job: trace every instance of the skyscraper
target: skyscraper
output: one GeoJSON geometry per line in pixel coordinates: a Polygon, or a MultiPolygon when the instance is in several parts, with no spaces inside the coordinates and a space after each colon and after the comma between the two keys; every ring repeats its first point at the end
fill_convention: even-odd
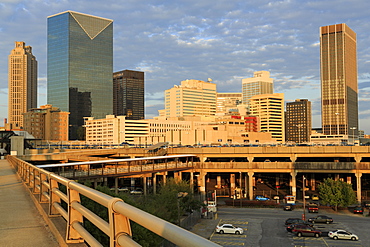
{"type": "Polygon", "coordinates": [[[266,94],[256,95],[250,98],[250,115],[258,117],[259,127],[260,132],[267,132],[271,133],[272,137],[278,142],[284,142],[285,140],[284,105],[284,93],[276,93],[272,94],[266,94]]]}
{"type": "Polygon", "coordinates": [[[242,92],[243,96],[242,100],[244,105],[248,105],[249,103],[249,99],[254,96],[256,95],[265,94],[272,94],[273,92],[273,80],[270,76],[270,72],[266,71],[256,71],[258,72],[254,72],[254,76],[252,78],[248,78],[242,79],[242,92]]]}
{"type": "Polygon", "coordinates": [[[125,70],[113,73],[113,114],[117,116],[126,116],[126,119],[135,120],[144,119],[144,72],[129,70],[125,70]]]}
{"type": "Polygon", "coordinates": [[[356,136],[358,128],[358,93],[357,70],[356,35],[357,34],[345,24],[336,24],[334,25],[320,27],[320,44],[321,78],[321,92],[322,122],[323,134],[328,135],[347,135],[352,134],[353,129],[356,136]]]}
{"type": "Polygon", "coordinates": [[[296,99],[295,102],[288,102],[286,105],[286,141],[291,141],[296,143],[309,142],[310,140],[310,136],[312,127],[311,112],[311,102],[306,99],[296,99]]]}
{"type": "Polygon", "coordinates": [[[216,112],[216,84],[209,82],[211,81],[206,82],[198,80],[186,80],[181,82],[181,85],[176,85],[172,88],[165,91],[165,117],[201,116],[215,116],[216,112]]]}
{"type": "Polygon", "coordinates": [[[52,105],[70,113],[69,122],[70,126],[69,131],[69,139],[81,139],[78,133],[84,123],[83,117],[90,117],[101,118],[113,113],[113,86],[112,82],[113,64],[113,22],[112,20],[71,11],[65,11],[48,17],[47,68],[48,87],[47,102],[52,105]]]}
{"type": "Polygon", "coordinates": [[[25,46],[25,42],[15,42],[15,47],[9,56],[8,65],[8,92],[9,90],[8,99],[8,121],[11,129],[20,128],[24,128],[23,113],[25,113],[32,108],[37,107],[37,62],[35,57],[32,53],[32,46],[25,46]]]}

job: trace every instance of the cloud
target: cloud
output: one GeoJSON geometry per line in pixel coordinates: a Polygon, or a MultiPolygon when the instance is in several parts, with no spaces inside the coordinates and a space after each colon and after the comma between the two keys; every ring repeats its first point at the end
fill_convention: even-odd
{"type": "MultiPolygon", "coordinates": [[[[366,106],[362,101],[369,98],[368,92],[369,84],[368,64],[370,60],[370,37],[368,33],[370,26],[368,11],[370,2],[361,0],[335,0],[320,1],[288,0],[278,1],[262,0],[257,2],[236,0],[232,1],[227,0],[148,1],[140,0],[112,1],[82,0],[78,1],[60,0],[11,1],[7,0],[0,3],[0,57],[0,92],[7,92],[7,57],[14,46],[14,41],[25,41],[27,45],[31,45],[39,64],[39,102],[46,102],[46,60],[47,32],[46,17],[69,9],[114,20],[114,71],[129,69],[145,71],[146,109],[147,116],[157,114],[156,110],[164,107],[164,91],[186,79],[195,79],[206,80],[211,77],[220,92],[241,92],[241,79],[253,76],[253,71],[268,70],[275,81],[274,90],[285,94],[286,99],[307,98],[312,100],[314,117],[320,117],[320,62],[319,27],[344,22],[357,33],[360,107],[361,114],[367,114],[366,106]]],[[[361,116],[361,126],[370,134],[370,120],[361,116]]],[[[7,114],[6,107],[0,107],[0,117],[7,114]]],[[[0,105],[7,105],[3,96],[0,100],[0,105]]]]}

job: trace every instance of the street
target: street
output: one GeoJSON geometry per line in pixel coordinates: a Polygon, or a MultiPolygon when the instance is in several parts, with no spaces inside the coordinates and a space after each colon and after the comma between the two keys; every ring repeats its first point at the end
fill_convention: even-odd
{"type": "MultiPolygon", "coordinates": [[[[244,229],[243,235],[223,234],[213,233],[210,240],[224,246],[246,246],[255,247],[259,246],[263,247],[268,246],[280,247],[293,246],[302,246],[349,247],[365,247],[370,246],[370,235],[368,229],[370,218],[359,215],[352,214],[346,211],[337,213],[331,210],[320,210],[319,215],[326,215],[334,219],[333,224],[315,224],[315,227],[323,232],[323,236],[319,238],[311,237],[298,237],[294,234],[286,231],[285,222],[286,218],[301,218],[303,213],[302,209],[298,209],[291,211],[285,211],[275,208],[244,208],[218,207],[218,214],[219,224],[230,223],[235,225],[244,229]],[[326,236],[328,231],[339,229],[347,230],[359,236],[359,241],[343,240],[334,240],[326,236]]],[[[306,218],[313,217],[318,213],[306,213],[306,218]]]]}

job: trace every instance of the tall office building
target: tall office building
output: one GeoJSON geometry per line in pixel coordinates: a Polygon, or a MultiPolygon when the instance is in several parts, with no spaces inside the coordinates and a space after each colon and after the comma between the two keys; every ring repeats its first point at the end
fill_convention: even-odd
{"type": "Polygon", "coordinates": [[[250,98],[250,115],[258,117],[259,127],[260,132],[269,132],[274,140],[281,143],[285,141],[285,134],[284,111],[284,93],[275,93],[273,94],[266,94],[256,95],[250,98]]]}
{"type": "Polygon", "coordinates": [[[25,46],[25,42],[15,42],[15,48],[10,52],[8,63],[8,122],[10,126],[10,129],[19,129],[24,127],[23,114],[32,108],[37,107],[37,61],[35,57],[32,53],[32,46],[25,46]]]}
{"type": "Polygon", "coordinates": [[[211,81],[206,82],[198,80],[186,80],[181,82],[181,85],[176,85],[172,88],[165,91],[165,117],[201,116],[215,116],[216,112],[216,84],[209,82],[211,81]]]}
{"type": "Polygon", "coordinates": [[[356,37],[356,33],[345,24],[335,24],[337,25],[324,26],[320,28],[320,52],[321,70],[322,122],[323,134],[328,135],[351,135],[353,131],[356,136],[358,129],[358,93],[357,70],[356,37]]]}
{"type": "Polygon", "coordinates": [[[312,113],[311,106],[311,102],[306,99],[296,99],[295,102],[288,102],[286,105],[286,113],[285,117],[286,121],[286,141],[298,143],[308,142],[310,141],[310,137],[312,126],[311,111],[312,113]]]}
{"type": "Polygon", "coordinates": [[[243,96],[242,101],[244,105],[248,105],[249,103],[249,99],[254,96],[256,95],[265,94],[272,94],[273,92],[273,80],[270,76],[270,72],[266,71],[256,71],[258,72],[254,72],[254,76],[252,78],[248,78],[242,79],[242,94],[243,96]]]}
{"type": "Polygon", "coordinates": [[[144,119],[144,72],[129,70],[124,70],[117,72],[113,73],[113,114],[117,116],[126,116],[126,119],[131,120],[135,120],[144,119]]]}
{"type": "Polygon", "coordinates": [[[241,104],[242,100],[242,94],[240,93],[217,93],[216,104],[216,114],[219,116],[234,114],[238,112],[238,105],[241,104]]]}
{"type": "Polygon", "coordinates": [[[47,76],[48,80],[47,97],[47,102],[52,105],[70,113],[69,120],[70,127],[69,134],[69,139],[81,139],[82,137],[77,133],[83,133],[81,129],[84,123],[83,117],[90,117],[101,118],[113,113],[113,86],[112,82],[113,64],[113,22],[112,20],[71,11],[65,11],[48,17],[47,66],[47,76]]]}

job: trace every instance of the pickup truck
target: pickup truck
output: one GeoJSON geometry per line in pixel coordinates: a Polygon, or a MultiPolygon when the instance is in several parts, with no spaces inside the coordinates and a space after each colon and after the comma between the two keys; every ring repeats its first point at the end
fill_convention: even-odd
{"type": "Polygon", "coordinates": [[[307,209],[309,213],[318,213],[319,209],[318,210],[318,205],[315,203],[310,203],[307,205],[307,209]]]}

